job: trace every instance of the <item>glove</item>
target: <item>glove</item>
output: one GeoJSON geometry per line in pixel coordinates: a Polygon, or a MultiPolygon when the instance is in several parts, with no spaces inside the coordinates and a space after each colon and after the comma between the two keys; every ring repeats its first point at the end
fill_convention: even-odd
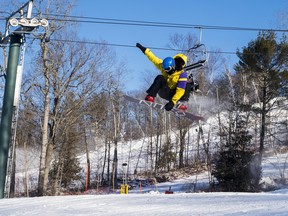
{"type": "Polygon", "coordinates": [[[174,103],[171,101],[169,101],[165,106],[165,110],[168,111],[172,110],[174,106],[174,103]]]}
{"type": "Polygon", "coordinates": [[[144,54],[147,48],[142,46],[140,43],[136,43],[136,47],[138,47],[144,54]]]}

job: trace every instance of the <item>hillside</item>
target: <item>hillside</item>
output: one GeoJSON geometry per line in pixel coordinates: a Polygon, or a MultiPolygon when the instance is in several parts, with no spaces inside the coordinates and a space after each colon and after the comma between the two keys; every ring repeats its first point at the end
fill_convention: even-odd
{"type": "MultiPolygon", "coordinates": [[[[277,98],[270,103],[272,108],[269,114],[267,129],[269,135],[266,140],[266,157],[263,162],[263,166],[267,166],[269,169],[263,169],[262,185],[264,190],[269,190],[277,188],[282,183],[286,183],[286,156],[282,154],[286,149],[288,134],[287,124],[288,114],[287,106],[288,102],[282,98],[277,98]],[[273,166],[277,171],[272,174],[267,171],[272,169],[268,166],[273,166]]],[[[151,176],[144,173],[148,173],[150,166],[147,155],[147,149],[151,140],[149,137],[139,140],[133,140],[127,141],[121,140],[118,144],[118,171],[120,178],[127,174],[129,179],[140,178],[150,178],[151,176]],[[122,166],[123,163],[128,163],[127,167],[122,166]],[[138,175],[133,175],[136,170],[138,175]]],[[[18,193],[23,192],[24,178],[26,169],[29,180],[29,186],[30,190],[36,190],[38,178],[39,154],[39,150],[32,148],[28,149],[27,154],[27,163],[24,163],[24,150],[20,147],[17,151],[17,163],[16,190],[18,193]]],[[[181,191],[186,192],[196,191],[204,189],[208,184],[211,177],[210,173],[206,171],[199,173],[201,169],[194,171],[188,167],[181,172],[175,170],[166,175],[166,180],[171,180],[187,178],[186,185],[181,191]]],[[[207,119],[201,126],[203,130],[204,142],[209,139],[209,151],[214,152],[219,142],[217,123],[219,120],[216,114],[209,116],[206,114],[207,119]]],[[[93,151],[89,152],[91,167],[91,180],[97,185],[97,180],[101,174],[104,159],[103,154],[104,150],[103,146],[95,146],[93,151]]],[[[199,125],[195,122],[190,128],[187,135],[189,144],[187,151],[192,160],[197,151],[197,137],[199,129],[199,125]]],[[[79,191],[85,184],[86,153],[78,156],[82,170],[82,180],[73,182],[70,187],[75,191],[79,191]]],[[[253,143],[258,144],[258,138],[255,134],[259,128],[259,122],[252,120],[249,130],[253,136],[253,143]]],[[[202,107],[206,107],[206,113],[211,109],[211,101],[203,100],[198,100],[202,107]]],[[[178,131],[172,131],[171,142],[177,142],[178,131]]],[[[221,112],[219,116],[224,122],[227,118],[227,112],[221,112]]],[[[200,148],[200,154],[205,154],[202,141],[200,148]]],[[[256,103],[254,107],[260,107],[256,103]]],[[[165,186],[165,190],[169,189],[165,186]]]]}

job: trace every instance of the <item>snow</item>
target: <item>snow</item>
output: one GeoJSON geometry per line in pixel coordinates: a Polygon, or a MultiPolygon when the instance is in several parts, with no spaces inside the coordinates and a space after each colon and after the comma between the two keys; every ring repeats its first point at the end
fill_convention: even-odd
{"type": "MultiPolygon", "coordinates": [[[[90,190],[89,194],[67,196],[54,196],[26,198],[22,198],[0,199],[0,216],[30,216],[37,215],[46,216],[97,215],[102,216],[127,215],[140,216],[151,215],[155,216],[208,215],[218,216],[227,215],[239,216],[248,215],[254,216],[261,215],[267,216],[288,215],[288,189],[284,188],[270,192],[253,193],[219,192],[207,192],[191,193],[188,191],[193,191],[196,181],[198,189],[202,185],[208,184],[208,173],[204,172],[196,176],[183,177],[169,182],[165,182],[154,185],[150,185],[146,187],[130,190],[128,194],[119,194],[119,191],[113,194],[99,195],[90,190]],[[170,187],[174,194],[164,194],[170,187]]],[[[281,154],[265,158],[263,162],[263,179],[270,178],[272,184],[273,180],[281,177],[282,173],[286,173],[285,166],[287,158],[287,154],[281,154]]]]}
{"type": "MultiPolygon", "coordinates": [[[[288,189],[284,188],[270,192],[253,193],[209,192],[189,193],[195,189],[195,184],[198,189],[203,185],[208,184],[208,173],[204,172],[195,176],[182,177],[173,181],[160,183],[141,188],[137,188],[129,191],[129,194],[119,194],[119,192],[113,194],[99,195],[90,190],[89,194],[67,196],[54,196],[26,198],[22,198],[0,199],[0,216],[30,216],[37,215],[46,216],[97,215],[102,216],[127,215],[140,216],[151,215],[155,216],[208,215],[218,216],[227,215],[240,216],[247,215],[255,216],[259,215],[264,216],[288,215],[288,189]],[[170,187],[174,194],[164,194],[170,187]]],[[[273,184],[275,179],[279,179],[281,175],[286,173],[285,166],[287,159],[287,154],[275,154],[272,156],[268,157],[263,160],[263,181],[273,184]]]]}
{"type": "Polygon", "coordinates": [[[288,194],[282,194],[280,190],[278,193],[215,193],[194,193],[162,194],[154,193],[119,195],[121,194],[101,195],[87,195],[67,196],[47,197],[8,199],[4,199],[0,201],[0,215],[7,216],[28,216],[39,215],[46,216],[91,215],[99,215],[103,216],[118,215],[116,216],[127,215],[139,216],[148,215],[158,216],[183,215],[232,215],[234,216],[251,215],[255,216],[260,215],[274,216],[279,215],[288,215],[288,194]]]}

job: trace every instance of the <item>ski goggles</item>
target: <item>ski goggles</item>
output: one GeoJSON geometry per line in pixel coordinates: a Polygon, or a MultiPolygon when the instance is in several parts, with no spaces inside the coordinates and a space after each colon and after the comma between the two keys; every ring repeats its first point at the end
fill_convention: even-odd
{"type": "Polygon", "coordinates": [[[169,68],[164,68],[164,71],[168,73],[172,71],[173,70],[175,69],[171,66],[167,67],[169,68]]]}

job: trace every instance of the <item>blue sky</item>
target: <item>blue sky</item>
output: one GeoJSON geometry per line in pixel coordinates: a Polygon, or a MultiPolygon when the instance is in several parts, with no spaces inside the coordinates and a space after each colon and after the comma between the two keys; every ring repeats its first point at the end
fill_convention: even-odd
{"type": "MultiPolygon", "coordinates": [[[[75,7],[74,15],[102,18],[120,19],[155,22],[187,24],[200,25],[252,28],[275,29],[280,28],[280,23],[278,16],[288,7],[288,0],[190,0],[175,1],[167,0],[147,0],[143,1],[121,0],[123,1],[113,0],[98,1],[92,0],[79,0],[75,7]]],[[[164,28],[152,27],[115,25],[93,24],[81,24],[79,32],[80,36],[88,40],[96,40],[103,39],[112,44],[116,44],[133,46],[138,42],[147,47],[153,47],[166,48],[169,41],[169,37],[175,33],[186,34],[189,32],[199,37],[199,30],[195,29],[164,28]]],[[[237,48],[241,49],[243,46],[247,46],[248,42],[256,38],[258,31],[252,31],[204,30],[202,32],[202,41],[206,46],[208,50],[219,49],[224,52],[235,52],[237,48]]],[[[127,80],[131,81],[127,85],[127,90],[137,90],[139,86],[143,87],[143,71],[154,70],[154,67],[138,49],[133,47],[112,47],[116,52],[119,60],[126,60],[129,72],[127,80]]],[[[162,58],[174,55],[176,51],[151,50],[157,55],[162,58]]],[[[237,60],[236,55],[223,55],[232,66],[237,60]]],[[[155,74],[151,72],[151,80],[154,79],[155,74]]]]}

